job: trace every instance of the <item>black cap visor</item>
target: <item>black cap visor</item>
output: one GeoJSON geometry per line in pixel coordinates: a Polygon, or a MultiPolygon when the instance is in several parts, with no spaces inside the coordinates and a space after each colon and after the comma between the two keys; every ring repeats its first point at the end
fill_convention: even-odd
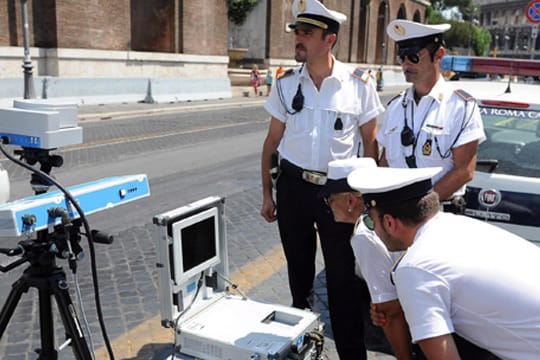
{"type": "Polygon", "coordinates": [[[296,18],[294,23],[288,24],[289,28],[294,29],[298,26],[303,25],[319,28],[330,31],[337,34],[339,31],[339,23],[332,19],[323,16],[311,14],[303,13],[304,14],[299,14],[296,18]]]}
{"type": "Polygon", "coordinates": [[[319,192],[318,197],[324,198],[330,196],[331,194],[349,192],[355,192],[355,190],[350,187],[347,182],[347,179],[342,179],[336,180],[328,179],[324,186],[319,192]]]}

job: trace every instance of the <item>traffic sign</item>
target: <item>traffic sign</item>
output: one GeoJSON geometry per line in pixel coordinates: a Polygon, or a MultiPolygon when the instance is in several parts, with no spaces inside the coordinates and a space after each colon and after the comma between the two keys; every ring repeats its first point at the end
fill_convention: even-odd
{"type": "Polygon", "coordinates": [[[535,24],[540,23],[540,0],[532,0],[526,7],[525,12],[526,16],[529,21],[530,22],[535,24]]]}

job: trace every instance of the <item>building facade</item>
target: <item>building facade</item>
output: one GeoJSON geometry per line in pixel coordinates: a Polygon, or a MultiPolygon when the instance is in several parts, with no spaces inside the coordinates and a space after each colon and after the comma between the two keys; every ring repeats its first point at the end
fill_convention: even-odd
{"type": "Polygon", "coordinates": [[[475,0],[474,2],[478,7],[478,13],[477,18],[480,26],[486,29],[490,32],[492,39],[489,54],[492,56],[515,58],[536,59],[540,58],[540,44],[537,40],[538,25],[535,25],[528,20],[525,12],[530,0],[506,0],[502,1],[486,0],[475,0]]]}
{"type": "MultiPolygon", "coordinates": [[[[28,0],[0,0],[0,78],[22,76],[21,67],[23,39],[21,3],[27,2],[31,53],[35,76],[94,77],[118,76],[135,77],[176,77],[227,76],[228,48],[244,48],[248,59],[271,66],[289,61],[294,57],[294,39],[287,25],[293,21],[291,9],[293,0],[260,0],[243,25],[234,25],[228,20],[226,0],[28,0]]],[[[327,7],[345,13],[348,19],[341,28],[338,43],[333,51],[340,61],[375,65],[395,65],[395,45],[388,41],[385,30],[386,24],[393,19],[400,18],[425,22],[428,0],[322,0],[327,7]]]]}

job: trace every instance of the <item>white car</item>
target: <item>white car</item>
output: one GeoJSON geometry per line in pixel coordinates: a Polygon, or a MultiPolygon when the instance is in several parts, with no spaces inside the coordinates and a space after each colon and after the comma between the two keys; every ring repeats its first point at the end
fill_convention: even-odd
{"type": "Polygon", "coordinates": [[[475,97],[480,110],[487,139],[479,147],[476,171],[473,179],[467,186],[466,198],[467,202],[466,215],[485,220],[506,229],[540,245],[540,84],[528,84],[515,82],[515,76],[540,76],[540,61],[486,58],[446,57],[442,70],[467,71],[478,73],[497,74],[483,80],[454,82],[454,86],[465,90],[475,97]],[[505,74],[507,80],[488,80],[505,74]],[[448,67],[452,63],[460,65],[448,67]],[[469,67],[464,69],[464,64],[469,67]]]}

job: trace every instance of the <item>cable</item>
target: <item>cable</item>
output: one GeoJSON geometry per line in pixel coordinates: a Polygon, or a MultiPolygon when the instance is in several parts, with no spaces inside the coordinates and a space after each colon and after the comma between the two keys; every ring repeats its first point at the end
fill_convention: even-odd
{"type": "Polygon", "coordinates": [[[93,339],[92,335],[86,315],[84,308],[83,302],[78,279],[78,274],[74,272],[74,278],[76,293],[81,314],[82,319],[87,332],[91,350],[92,358],[96,360],[95,348],[93,339]]]}
{"type": "Polygon", "coordinates": [[[171,359],[174,359],[175,355],[175,350],[177,346],[176,341],[176,333],[179,321],[182,316],[187,313],[194,303],[197,297],[199,292],[202,287],[204,275],[204,271],[202,271],[199,280],[197,281],[197,285],[195,293],[188,306],[179,313],[174,322],[173,333],[174,334],[173,339],[173,345],[171,351],[171,359]]]}
{"type": "Polygon", "coordinates": [[[239,288],[237,284],[234,283],[230,280],[218,272],[216,272],[219,277],[230,285],[231,285],[232,288],[241,295],[243,300],[247,300],[248,298],[239,288]]]}
{"type": "Polygon", "coordinates": [[[114,354],[105,328],[99,295],[99,287],[97,274],[97,270],[93,240],[93,235],[83,211],[77,202],[69,192],[59,183],[53,178],[44,172],[29,165],[15,158],[4,149],[3,145],[5,140],[4,138],[0,138],[0,150],[4,155],[8,159],[30,171],[37,174],[56,186],[65,196],[77,210],[82,221],[85,230],[91,257],[90,257],[92,278],[94,285],[94,295],[96,303],[96,310],[102,334],[110,359],[114,360],[114,354]]]}

